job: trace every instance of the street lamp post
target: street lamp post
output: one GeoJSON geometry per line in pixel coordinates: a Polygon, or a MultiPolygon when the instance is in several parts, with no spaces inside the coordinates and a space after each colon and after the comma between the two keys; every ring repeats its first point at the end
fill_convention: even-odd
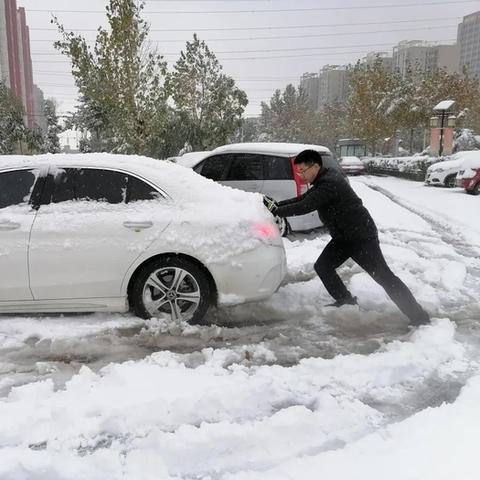
{"type": "Polygon", "coordinates": [[[436,114],[436,116],[430,118],[430,124],[432,128],[439,128],[439,150],[438,152],[439,156],[442,156],[444,149],[444,137],[446,128],[455,128],[455,122],[456,118],[454,115],[450,115],[450,110],[456,102],[452,100],[445,100],[436,105],[433,110],[436,114]],[[447,122],[445,121],[447,118],[447,122]]]}

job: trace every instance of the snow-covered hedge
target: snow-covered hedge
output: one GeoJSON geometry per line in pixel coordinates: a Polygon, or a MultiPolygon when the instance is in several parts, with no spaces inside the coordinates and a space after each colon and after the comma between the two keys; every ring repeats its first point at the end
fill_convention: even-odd
{"type": "Polygon", "coordinates": [[[425,156],[417,155],[419,156],[397,157],[365,157],[362,159],[366,165],[369,172],[374,173],[381,173],[408,178],[416,180],[423,181],[425,176],[426,171],[429,166],[446,158],[444,158],[425,156]]]}

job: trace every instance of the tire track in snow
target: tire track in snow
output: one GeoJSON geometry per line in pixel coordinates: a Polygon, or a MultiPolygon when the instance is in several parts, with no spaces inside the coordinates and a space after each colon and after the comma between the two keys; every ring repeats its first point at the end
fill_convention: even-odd
{"type": "MultiPolygon", "coordinates": [[[[478,291],[478,284],[480,277],[480,246],[467,241],[462,234],[444,220],[443,221],[434,214],[427,213],[420,207],[416,206],[392,193],[388,190],[376,184],[365,181],[361,181],[365,186],[383,195],[396,204],[421,218],[431,226],[432,230],[436,233],[443,242],[452,247],[456,254],[465,259],[464,263],[467,273],[465,284],[469,291],[464,293],[472,301],[471,305],[461,306],[457,306],[457,310],[449,312],[454,320],[460,320],[466,315],[473,317],[480,321],[480,309],[478,305],[478,296],[474,296],[470,292],[478,291]]],[[[421,256],[421,252],[415,252],[421,256]]]]}

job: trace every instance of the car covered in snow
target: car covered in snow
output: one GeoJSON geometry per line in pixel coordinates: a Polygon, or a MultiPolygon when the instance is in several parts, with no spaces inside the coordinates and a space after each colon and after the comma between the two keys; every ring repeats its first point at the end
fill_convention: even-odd
{"type": "Polygon", "coordinates": [[[142,157],[101,154],[81,155],[0,156],[0,312],[80,312],[107,311],[124,312],[130,309],[142,318],[163,316],[195,322],[201,321],[210,305],[233,304],[264,299],[277,290],[286,272],[285,250],[273,218],[263,204],[261,196],[225,187],[172,163],[142,157]]]}
{"type": "Polygon", "coordinates": [[[359,158],[355,156],[344,156],[339,159],[339,163],[341,168],[345,174],[350,175],[360,175],[365,173],[365,166],[363,162],[359,158]]]}
{"type": "Polygon", "coordinates": [[[456,186],[456,176],[460,169],[462,161],[461,159],[454,159],[450,160],[442,161],[433,164],[428,167],[425,178],[425,184],[428,185],[449,187],[450,188],[456,186]]]}
{"type": "MultiPolygon", "coordinates": [[[[325,167],[332,168],[341,171],[339,164],[327,147],[316,145],[289,143],[262,142],[258,143],[241,143],[222,146],[215,149],[206,157],[191,167],[199,174],[227,186],[246,191],[257,192],[273,198],[278,201],[302,195],[310,186],[303,184],[293,160],[297,154],[306,149],[312,149],[320,152],[325,167]]],[[[290,229],[296,231],[305,231],[314,229],[322,225],[315,211],[305,215],[287,218],[282,234],[286,234],[290,229]]]]}
{"type": "Polygon", "coordinates": [[[473,151],[471,152],[464,152],[463,159],[460,169],[456,177],[456,185],[459,187],[464,188],[467,193],[474,195],[480,195],[480,151],[473,151]]]}

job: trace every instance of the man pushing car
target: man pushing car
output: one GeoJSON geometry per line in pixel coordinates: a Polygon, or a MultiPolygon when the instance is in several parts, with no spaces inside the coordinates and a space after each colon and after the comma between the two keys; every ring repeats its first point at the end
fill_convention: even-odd
{"type": "Polygon", "coordinates": [[[334,298],[335,302],[327,306],[340,307],[347,304],[354,305],[357,301],[345,286],[336,271],[347,259],[352,258],[359,265],[381,286],[396,305],[410,319],[410,324],[416,326],[429,323],[429,315],[418,303],[408,288],[391,270],[385,260],[380,247],[377,228],[370,214],[341,173],[323,166],[321,154],[314,150],[304,150],[296,156],[294,163],[304,183],[312,185],[310,189],[301,196],[278,202],[264,196],[264,204],[275,216],[284,217],[303,215],[316,210],[332,238],[316,261],[314,268],[330,295],[334,298]]]}

